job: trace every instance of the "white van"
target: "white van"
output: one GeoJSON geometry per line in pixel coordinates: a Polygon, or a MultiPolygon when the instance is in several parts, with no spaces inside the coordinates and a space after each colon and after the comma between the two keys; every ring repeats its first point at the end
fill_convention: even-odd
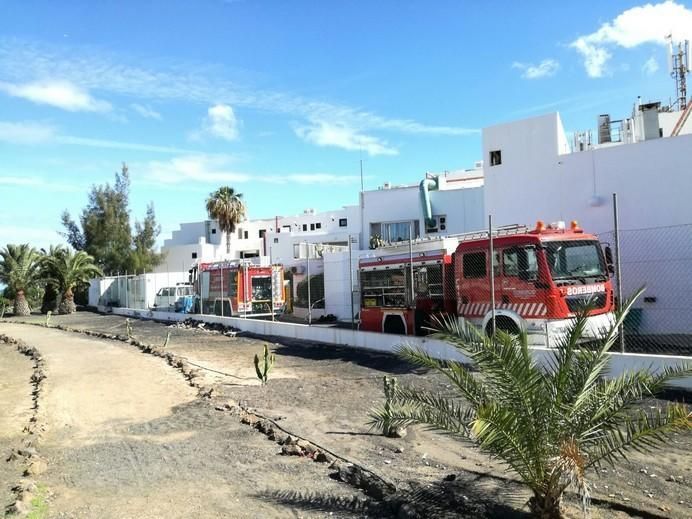
{"type": "Polygon", "coordinates": [[[188,284],[180,284],[170,287],[163,287],[156,293],[154,305],[152,309],[158,311],[168,311],[173,312],[179,307],[184,296],[191,296],[194,294],[193,287],[188,284]]]}

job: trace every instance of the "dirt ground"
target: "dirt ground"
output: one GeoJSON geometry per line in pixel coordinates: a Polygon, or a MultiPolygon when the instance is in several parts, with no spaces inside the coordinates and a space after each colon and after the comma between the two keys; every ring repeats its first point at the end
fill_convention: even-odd
{"type": "Polygon", "coordinates": [[[3,512],[11,501],[10,488],[16,481],[21,472],[21,468],[16,461],[6,461],[10,455],[13,449],[20,447],[22,430],[30,418],[32,404],[30,379],[32,372],[32,364],[30,359],[20,354],[13,345],[8,345],[0,342],[0,508],[3,512]]]}
{"type": "Polygon", "coordinates": [[[279,457],[277,446],[231,416],[217,412],[207,403],[197,399],[196,390],[185,383],[180,374],[157,358],[142,354],[130,346],[113,341],[102,341],[80,335],[22,325],[0,324],[0,331],[36,347],[45,358],[47,375],[41,399],[47,430],[39,447],[40,455],[48,459],[48,470],[37,477],[38,483],[48,489],[50,517],[120,518],[219,517],[281,517],[305,515],[264,496],[292,492],[318,492],[348,498],[358,494],[356,490],[325,477],[319,464],[304,464],[299,458],[279,457]]]}
{"type": "MultiPolygon", "coordinates": [[[[299,516],[322,512],[336,516],[367,516],[363,495],[346,485],[332,481],[326,468],[299,458],[276,456],[277,447],[251,428],[238,423],[238,417],[219,417],[180,388],[179,376],[159,359],[143,355],[130,346],[84,338],[83,359],[68,370],[73,379],[93,378],[94,386],[117,385],[122,404],[117,418],[93,427],[86,446],[65,450],[64,443],[72,433],[54,439],[51,452],[64,472],[62,478],[49,469],[51,489],[91,486],[91,507],[114,498],[131,503],[132,511],[148,511],[144,517],[165,517],[165,501],[184,495],[190,511],[206,511],[203,515],[236,517],[271,516],[272,510],[285,517],[287,509],[299,516]],[[229,490],[229,460],[240,463],[243,481],[240,490],[236,479],[229,490]],[[227,509],[229,491],[240,500],[240,509],[227,509]],[[130,351],[129,371],[120,373],[124,351],[130,351]],[[218,463],[219,443],[226,445],[227,463],[218,463]],[[147,377],[146,381],[125,387],[132,376],[147,377]],[[255,448],[253,455],[238,462],[238,453],[255,448]],[[150,394],[160,406],[138,401],[150,394]],[[174,462],[160,463],[162,454],[174,462]],[[170,370],[171,380],[158,371],[170,370]],[[99,432],[105,424],[111,432],[99,432]],[[243,490],[245,482],[254,494],[243,490]],[[161,451],[162,442],[172,447],[161,451]],[[120,351],[114,360],[112,350],[120,351]]],[[[410,428],[405,439],[386,439],[366,427],[368,410],[382,399],[382,376],[395,375],[401,382],[446,392],[449,388],[440,376],[413,370],[393,356],[339,347],[268,338],[230,337],[197,329],[182,329],[148,321],[133,321],[133,336],[144,342],[161,345],[170,332],[168,349],[201,369],[206,381],[219,389],[218,402],[238,401],[279,422],[282,427],[367,468],[396,484],[405,498],[430,505],[430,517],[523,517],[528,494],[499,463],[491,461],[474,447],[422,428],[410,428]],[[259,386],[251,359],[267,343],[278,359],[266,387],[259,386]],[[441,501],[448,503],[445,509],[432,508],[441,501]]],[[[689,517],[692,513],[692,437],[677,435],[667,447],[652,455],[632,454],[630,461],[591,475],[593,503],[591,517],[689,517]]],[[[70,316],[54,316],[51,323],[115,334],[125,334],[125,321],[122,317],[81,312],[70,316]]],[[[31,328],[35,340],[60,332],[31,328]]],[[[575,500],[569,500],[573,517],[582,517],[575,500]]],[[[48,371],[57,362],[58,354],[47,354],[48,371]]],[[[29,319],[42,323],[45,318],[36,316],[29,319]]],[[[62,343],[76,336],[65,334],[62,343]]],[[[1,325],[0,330],[20,327],[1,325]]],[[[78,353],[66,353],[65,361],[78,353]]]]}

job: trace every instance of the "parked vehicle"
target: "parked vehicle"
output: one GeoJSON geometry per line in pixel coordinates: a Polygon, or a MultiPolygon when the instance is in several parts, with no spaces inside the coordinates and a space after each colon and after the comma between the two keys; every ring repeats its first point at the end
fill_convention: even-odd
{"type": "Polygon", "coordinates": [[[202,313],[224,316],[241,316],[256,317],[282,313],[285,305],[283,266],[277,265],[262,265],[246,260],[221,261],[194,265],[190,272],[191,282],[198,300],[195,308],[202,313]]]}
{"type": "Polygon", "coordinates": [[[192,285],[185,283],[179,283],[174,286],[160,288],[156,294],[153,309],[159,311],[181,312],[185,309],[184,298],[193,296],[194,293],[192,285]]]}
{"type": "Polygon", "coordinates": [[[595,337],[612,322],[614,305],[609,248],[604,251],[596,236],[585,234],[575,221],[567,230],[562,222],[547,226],[540,221],[534,229],[518,226],[504,227],[493,233],[493,251],[492,268],[489,259],[490,241],[487,231],[457,236],[458,243],[453,251],[441,249],[405,254],[401,246],[382,249],[379,258],[361,260],[360,267],[362,301],[360,318],[362,330],[390,333],[424,335],[432,314],[445,313],[473,323],[492,334],[492,308],[490,267],[494,275],[495,325],[497,329],[512,332],[527,331],[534,344],[545,344],[565,333],[574,315],[587,304],[591,306],[585,337],[595,337]]]}

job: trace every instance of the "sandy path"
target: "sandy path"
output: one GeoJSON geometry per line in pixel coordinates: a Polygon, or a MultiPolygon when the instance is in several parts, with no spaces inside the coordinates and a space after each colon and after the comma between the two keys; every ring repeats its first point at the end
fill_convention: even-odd
{"type": "Polygon", "coordinates": [[[32,326],[0,324],[0,332],[21,339],[39,349],[46,361],[47,377],[41,399],[47,431],[39,450],[48,459],[49,470],[38,478],[51,492],[50,517],[140,517],[258,517],[321,516],[325,513],[298,514],[271,497],[286,491],[352,496],[355,491],[325,477],[324,468],[304,460],[277,456],[277,446],[234,418],[215,411],[207,404],[196,400],[196,391],[185,384],[180,374],[155,357],[144,355],[129,346],[32,326]]]}
{"type": "Polygon", "coordinates": [[[6,461],[12,449],[20,447],[23,427],[27,424],[31,414],[31,388],[30,379],[32,371],[32,364],[30,359],[17,352],[15,345],[0,344],[0,510],[0,515],[12,501],[9,489],[17,482],[21,469],[17,462],[10,462],[6,461]]]}

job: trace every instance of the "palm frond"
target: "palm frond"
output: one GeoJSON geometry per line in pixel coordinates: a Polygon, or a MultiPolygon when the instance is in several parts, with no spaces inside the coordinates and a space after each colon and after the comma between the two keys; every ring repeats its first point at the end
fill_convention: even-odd
{"type": "Polygon", "coordinates": [[[601,430],[596,441],[592,441],[587,450],[589,457],[587,466],[600,465],[603,461],[612,465],[617,459],[622,458],[626,459],[626,450],[649,451],[663,443],[670,432],[681,430],[692,430],[692,415],[686,405],[680,404],[670,404],[664,409],[657,409],[651,413],[640,411],[632,416],[623,415],[621,426],[601,430]]]}

